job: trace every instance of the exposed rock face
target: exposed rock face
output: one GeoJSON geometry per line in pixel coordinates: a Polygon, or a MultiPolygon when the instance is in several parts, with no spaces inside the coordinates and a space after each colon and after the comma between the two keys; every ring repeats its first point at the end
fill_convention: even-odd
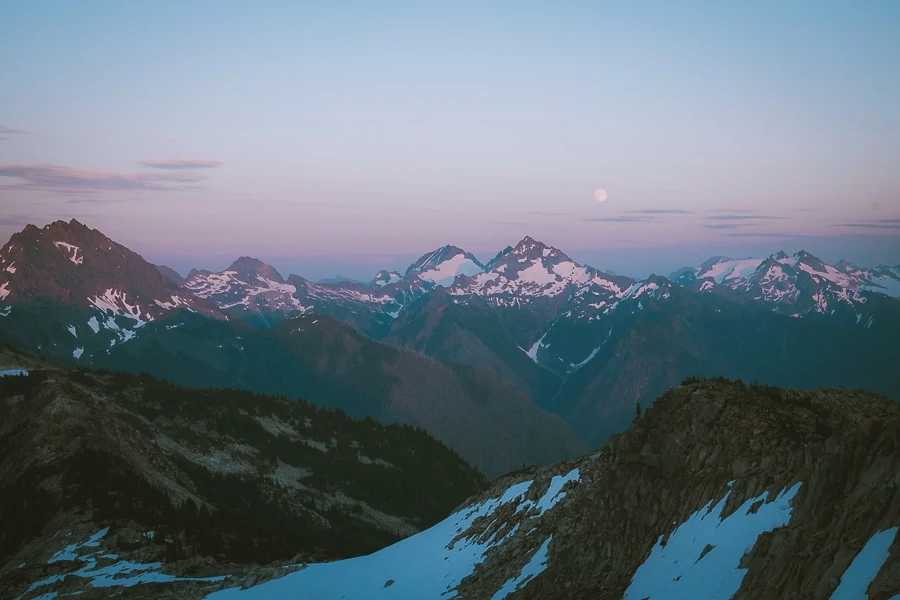
{"type": "Polygon", "coordinates": [[[165,277],[180,287],[184,282],[186,277],[184,277],[172,268],[165,265],[156,265],[157,270],[165,277]]]}
{"type": "MultiPolygon", "coordinates": [[[[616,437],[598,454],[537,472],[533,491],[540,491],[539,481],[579,468],[580,477],[557,507],[536,523],[522,521],[519,533],[533,526],[536,532],[499,546],[459,589],[466,598],[487,597],[517,572],[543,541],[551,534],[546,569],[512,598],[730,598],[829,598],[860,549],[875,535],[900,526],[900,405],[876,396],[841,390],[806,392],[763,387],[746,389],[742,384],[702,382],[672,389],[624,434],[616,437]],[[726,545],[710,528],[695,527],[700,516],[730,523],[732,537],[753,526],[753,514],[782,506],[744,546],[716,554],[716,545],[726,545]],[[747,569],[730,594],[716,583],[739,569],[747,569]],[[688,589],[678,581],[697,581],[699,587],[688,589]],[[675,546],[666,558],[664,546],[668,539],[675,546]],[[695,536],[683,544],[685,532],[695,536]]],[[[886,598],[900,592],[900,537],[868,586],[869,598],[886,598]]],[[[497,483],[483,496],[492,496],[526,474],[497,483]]]]}
{"type": "Polygon", "coordinates": [[[113,241],[97,230],[92,229],[73,219],[69,222],[56,221],[40,229],[31,225],[14,235],[0,251],[0,303],[12,305],[28,301],[53,301],[72,308],[95,308],[113,317],[123,317],[134,321],[147,322],[179,307],[186,308],[212,315],[218,315],[218,309],[185,291],[136,253],[113,241]]]}

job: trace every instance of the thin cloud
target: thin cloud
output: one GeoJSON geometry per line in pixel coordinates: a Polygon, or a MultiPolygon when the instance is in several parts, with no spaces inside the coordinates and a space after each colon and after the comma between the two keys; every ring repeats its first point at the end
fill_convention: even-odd
{"type": "Polygon", "coordinates": [[[186,172],[158,173],[130,173],[78,170],[63,166],[48,164],[1,164],[0,169],[0,177],[19,179],[20,183],[0,187],[0,189],[8,189],[32,191],[43,191],[80,194],[113,191],[127,191],[138,190],[161,191],[200,189],[197,184],[207,179],[205,174],[186,172]]]}
{"type": "Polygon", "coordinates": [[[68,204],[80,204],[84,203],[93,204],[110,204],[114,203],[121,202],[121,199],[97,198],[74,197],[64,201],[68,204]]]}
{"type": "Polygon", "coordinates": [[[214,160],[190,159],[160,159],[156,160],[142,160],[137,163],[140,165],[149,168],[167,170],[186,170],[211,169],[220,167],[224,163],[214,160]]]}
{"type": "Polygon", "coordinates": [[[736,229],[745,225],[741,224],[708,224],[703,227],[716,230],[727,230],[736,229]]]}
{"type": "Polygon", "coordinates": [[[31,134],[31,131],[23,130],[6,126],[0,124],[0,141],[6,141],[12,139],[12,138],[8,136],[17,135],[26,135],[31,134]]]}
{"type": "Polygon", "coordinates": [[[779,232],[736,232],[732,233],[723,234],[729,237],[759,237],[782,238],[789,239],[811,237],[807,235],[779,232]]]}
{"type": "MultiPolygon", "coordinates": [[[[0,135],[6,136],[9,135],[26,135],[31,133],[30,131],[18,129],[2,125],[0,125],[0,135]]],[[[10,139],[8,138],[2,138],[5,139],[10,139]]]]}
{"type": "Polygon", "coordinates": [[[583,221],[594,222],[647,222],[651,220],[651,217],[637,216],[619,216],[617,217],[604,217],[584,218],[583,221]]]}
{"type": "Polygon", "coordinates": [[[631,210],[625,212],[632,214],[648,214],[652,215],[683,214],[695,214],[695,212],[693,211],[677,209],[647,209],[645,210],[631,210]]]}
{"type": "Polygon", "coordinates": [[[711,220],[721,220],[725,221],[732,220],[782,220],[784,217],[766,215],[744,214],[725,214],[723,215],[714,215],[707,218],[711,220]]]}
{"type": "Polygon", "coordinates": [[[876,229],[900,229],[900,220],[884,220],[884,221],[872,223],[848,223],[835,226],[837,227],[850,227],[876,229]]]}

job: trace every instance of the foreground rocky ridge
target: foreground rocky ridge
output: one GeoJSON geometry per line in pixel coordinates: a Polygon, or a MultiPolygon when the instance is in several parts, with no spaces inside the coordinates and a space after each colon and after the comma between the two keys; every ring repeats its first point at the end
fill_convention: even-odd
{"type": "MultiPolygon", "coordinates": [[[[460,589],[464,597],[489,597],[486,591],[514,575],[541,539],[551,535],[546,570],[512,598],[731,598],[829,598],[859,551],[874,535],[900,527],[900,405],[875,395],[843,390],[799,391],[718,381],[692,382],[668,392],[624,433],[594,455],[537,472],[540,478],[579,469],[580,478],[557,508],[536,524],[531,543],[498,548],[460,589]],[[755,526],[751,516],[779,503],[782,516],[767,515],[747,544],[716,555],[716,549],[755,526]],[[693,537],[665,554],[668,543],[675,541],[679,529],[693,537]],[[740,569],[747,569],[731,590],[720,583],[740,569]],[[695,527],[704,515],[711,527],[695,527]],[[717,525],[728,533],[716,536],[717,525]]],[[[891,541],[891,551],[868,587],[869,598],[886,598],[900,591],[900,540],[891,541]]]]}
{"type": "Polygon", "coordinates": [[[209,583],[175,582],[126,588],[124,597],[202,597],[215,587],[214,600],[276,598],[486,598],[595,599],[858,598],[889,599],[900,592],[900,404],[863,392],[836,389],[807,392],[713,380],[688,382],[667,392],[646,414],[636,418],[630,429],[596,453],[549,467],[527,469],[500,479],[437,525],[374,554],[351,560],[323,563],[295,562],[293,573],[261,583],[251,574],[209,583]]]}

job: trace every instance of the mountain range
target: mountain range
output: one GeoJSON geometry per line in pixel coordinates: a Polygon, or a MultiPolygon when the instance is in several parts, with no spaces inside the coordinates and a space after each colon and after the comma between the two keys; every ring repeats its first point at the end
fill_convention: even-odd
{"type": "Polygon", "coordinates": [[[900,323],[900,267],[861,268],[842,261],[832,266],[803,251],[754,259],[713,258],[699,266],[637,280],[577,263],[560,250],[527,237],[483,263],[460,247],[446,246],[425,254],[404,272],[381,271],[369,282],[316,283],[295,275],[285,276],[257,258],[241,257],[221,273],[194,270],[179,284],[177,274],[150,264],[99,232],[74,221],[27,228],[13,236],[0,252],[0,339],[72,364],[143,371],[187,385],[240,387],[262,392],[299,396],[358,415],[422,426],[493,477],[522,463],[537,464],[571,456],[628,427],[636,401],[647,407],[664,391],[688,375],[723,376],[803,388],[834,386],[861,388],[900,399],[900,350],[895,342],[900,323]]]}

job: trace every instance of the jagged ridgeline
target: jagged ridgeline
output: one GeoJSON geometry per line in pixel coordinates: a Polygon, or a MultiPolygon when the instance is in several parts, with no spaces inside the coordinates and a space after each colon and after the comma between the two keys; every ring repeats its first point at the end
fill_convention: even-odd
{"type": "MultiPolygon", "coordinates": [[[[339,410],[327,410],[301,401],[234,390],[182,388],[146,375],[60,369],[46,365],[23,376],[0,376],[0,564],[31,559],[61,531],[104,526],[136,532],[136,547],[154,545],[141,534],[152,531],[157,542],[154,556],[168,563],[203,555],[221,563],[269,563],[298,557],[322,559],[346,557],[372,552],[430,526],[446,516],[467,497],[487,486],[484,477],[448,448],[416,427],[351,419],[339,410]]],[[[6,570],[0,588],[6,589],[34,575],[27,568],[6,570]]]]}

